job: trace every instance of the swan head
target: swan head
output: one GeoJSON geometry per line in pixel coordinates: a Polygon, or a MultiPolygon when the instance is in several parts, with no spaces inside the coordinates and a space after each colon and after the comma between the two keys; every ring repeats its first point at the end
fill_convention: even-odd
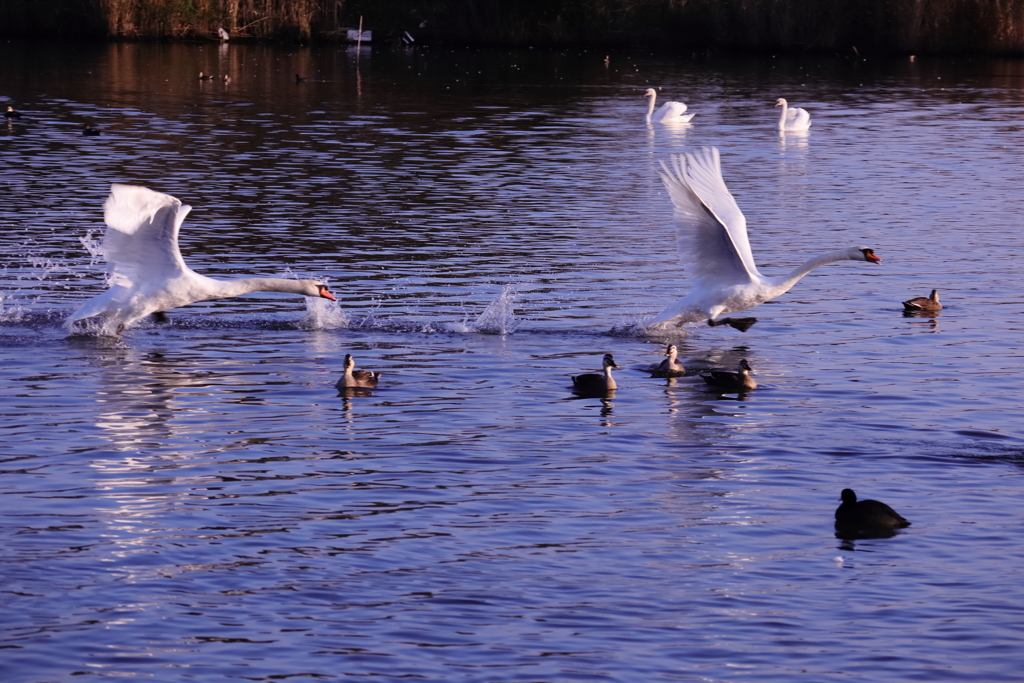
{"type": "Polygon", "coordinates": [[[778,98],[774,106],[787,106],[787,100],[783,98],[778,98]]]}
{"type": "Polygon", "coordinates": [[[881,263],[882,259],[874,254],[873,249],[861,246],[862,247],[855,247],[851,249],[849,258],[852,260],[863,260],[877,264],[881,263]]]}
{"type": "Polygon", "coordinates": [[[320,297],[335,301],[337,300],[329,290],[326,284],[310,280],[299,280],[300,287],[302,291],[298,292],[303,295],[311,297],[320,297]]]}
{"type": "Polygon", "coordinates": [[[657,93],[656,92],[653,88],[648,88],[645,92],[643,96],[644,97],[656,97],[657,93]]]}

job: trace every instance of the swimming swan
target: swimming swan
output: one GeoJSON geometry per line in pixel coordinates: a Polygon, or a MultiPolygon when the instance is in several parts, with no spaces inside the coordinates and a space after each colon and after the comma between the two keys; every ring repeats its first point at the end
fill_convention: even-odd
{"type": "Polygon", "coordinates": [[[344,362],[344,374],[338,381],[335,386],[340,391],[347,388],[376,388],[381,374],[380,372],[373,372],[365,370],[354,370],[355,362],[351,354],[346,354],[344,362]]]}
{"type": "Polygon", "coordinates": [[[781,106],[782,110],[778,125],[779,131],[805,131],[809,129],[811,125],[810,115],[805,109],[797,107],[788,108],[787,100],[783,98],[779,98],[774,106],[781,106]]]}
{"type": "Polygon", "coordinates": [[[590,373],[572,377],[573,387],[574,392],[585,395],[602,394],[616,390],[618,386],[612,376],[611,369],[620,367],[615,362],[612,354],[605,354],[602,361],[603,369],[603,374],[590,373]]]}
{"type": "Polygon", "coordinates": [[[753,370],[746,359],[742,359],[739,363],[739,368],[738,372],[733,372],[717,370],[713,370],[707,375],[702,374],[701,376],[709,386],[736,392],[743,392],[752,390],[757,388],[757,382],[748,374],[753,370]]]}
{"type": "Polygon", "coordinates": [[[860,246],[831,251],[809,260],[786,275],[767,278],[758,272],[748,241],[745,218],[725,184],[721,172],[719,152],[716,148],[704,148],[691,154],[673,156],[671,169],[662,162],[663,172],[658,172],[675,207],[674,217],[677,230],[677,244],[681,261],[694,279],[694,286],[687,296],[666,308],[646,325],[658,329],[706,320],[711,326],[727,324],[743,331],[755,322],[757,318],[719,319],[722,315],[751,308],[782,295],[812,270],[826,264],[842,260],[881,262],[872,249],[860,246]]]}
{"type": "Polygon", "coordinates": [[[336,300],[325,285],[316,281],[275,278],[244,278],[229,280],[217,280],[195,273],[184,262],[178,247],[178,230],[191,208],[172,196],[134,185],[114,184],[104,206],[104,217],[107,227],[101,247],[107,266],[109,290],[85,302],[66,322],[67,327],[84,318],[102,316],[108,318],[107,331],[116,325],[116,334],[145,316],[196,302],[237,296],[256,291],[290,293],[336,300]]]}
{"type": "Polygon", "coordinates": [[[653,366],[651,372],[653,377],[676,377],[683,376],[685,372],[685,367],[677,358],[678,351],[676,346],[671,343],[667,345],[664,355],[668,357],[656,366],[653,366]]]}
{"type": "Polygon", "coordinates": [[[942,310],[942,306],[937,295],[937,290],[933,289],[929,297],[918,297],[902,302],[906,312],[926,311],[931,312],[936,312],[942,310]]]}
{"type": "Polygon", "coordinates": [[[655,122],[664,123],[688,123],[695,115],[694,113],[686,114],[687,109],[687,105],[683,103],[674,101],[667,101],[660,107],[656,113],[654,111],[657,94],[653,88],[648,88],[643,96],[650,98],[647,114],[645,119],[647,123],[655,122]]]}

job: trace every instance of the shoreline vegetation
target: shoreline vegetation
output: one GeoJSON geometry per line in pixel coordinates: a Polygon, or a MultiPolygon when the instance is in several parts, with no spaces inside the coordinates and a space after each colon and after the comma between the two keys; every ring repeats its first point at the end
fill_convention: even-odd
{"type": "Polygon", "coordinates": [[[124,40],[218,40],[218,28],[224,27],[234,41],[347,42],[347,32],[363,22],[364,29],[373,31],[373,44],[400,44],[407,31],[417,44],[512,47],[646,47],[682,51],[706,50],[921,54],[985,54],[1024,55],[1024,0],[0,0],[0,35],[6,38],[124,40]]]}

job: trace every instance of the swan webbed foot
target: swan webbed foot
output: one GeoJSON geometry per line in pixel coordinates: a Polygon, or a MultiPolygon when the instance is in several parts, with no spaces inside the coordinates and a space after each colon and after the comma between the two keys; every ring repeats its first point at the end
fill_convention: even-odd
{"type": "Polygon", "coordinates": [[[757,322],[757,318],[753,317],[746,317],[742,318],[725,318],[720,320],[708,319],[708,325],[713,327],[723,325],[728,325],[742,332],[746,331],[757,322]]]}
{"type": "Polygon", "coordinates": [[[156,311],[151,314],[152,319],[154,323],[159,324],[165,324],[169,322],[169,318],[165,311],[156,311]]]}
{"type": "Polygon", "coordinates": [[[757,322],[757,318],[753,317],[745,317],[743,318],[728,318],[724,321],[732,327],[742,332],[746,331],[757,322]]]}

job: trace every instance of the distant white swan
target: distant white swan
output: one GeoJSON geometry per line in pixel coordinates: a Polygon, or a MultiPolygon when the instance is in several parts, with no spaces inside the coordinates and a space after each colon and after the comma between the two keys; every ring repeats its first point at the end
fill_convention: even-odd
{"type": "Polygon", "coordinates": [[[787,100],[783,98],[779,98],[775,105],[777,107],[781,105],[782,109],[778,125],[780,131],[794,132],[795,131],[805,131],[809,129],[811,125],[810,115],[805,109],[797,107],[789,108],[787,100]]]}
{"type": "Polygon", "coordinates": [[[745,218],[725,185],[721,172],[719,152],[716,148],[703,148],[692,154],[672,156],[672,169],[662,164],[663,172],[658,172],[675,207],[674,217],[677,230],[677,242],[680,258],[693,280],[693,288],[686,297],[669,306],[647,324],[658,329],[706,320],[711,326],[727,324],[745,331],[757,318],[719,319],[722,315],[751,308],[782,295],[816,267],[842,260],[882,262],[869,247],[858,246],[829,252],[809,260],[786,275],[767,278],[758,272],[749,244],[745,218]]]}
{"type": "Polygon", "coordinates": [[[278,278],[247,278],[228,280],[217,280],[195,273],[184,262],[178,247],[178,231],[191,208],[172,196],[134,185],[114,184],[104,206],[104,216],[107,227],[101,249],[107,264],[109,290],[85,302],[67,321],[67,327],[79,320],[100,315],[108,319],[107,330],[116,329],[116,334],[143,317],[196,302],[237,296],[257,291],[290,293],[336,300],[324,284],[313,281],[278,278]]]}
{"type": "Polygon", "coordinates": [[[666,123],[685,123],[690,121],[695,115],[694,113],[686,114],[687,109],[687,105],[683,103],[674,101],[667,101],[655,113],[654,111],[657,94],[653,88],[648,88],[643,96],[650,98],[646,119],[647,124],[653,122],[666,123]]]}

